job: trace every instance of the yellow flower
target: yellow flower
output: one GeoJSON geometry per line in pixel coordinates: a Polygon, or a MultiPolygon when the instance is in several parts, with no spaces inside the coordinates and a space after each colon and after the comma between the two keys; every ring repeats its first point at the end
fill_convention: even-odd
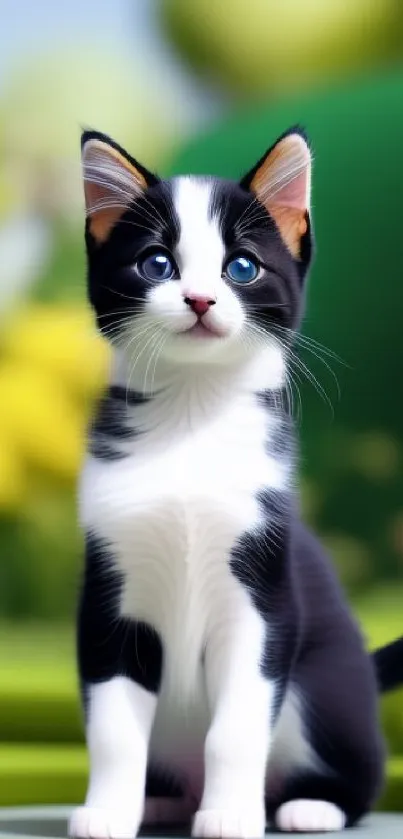
{"type": "Polygon", "coordinates": [[[51,378],[41,371],[28,366],[11,362],[0,365],[0,391],[2,395],[1,423],[15,447],[32,464],[40,468],[51,471],[62,477],[69,479],[74,478],[78,470],[83,450],[85,418],[66,393],[62,385],[55,376],[51,378]]]}
{"type": "Polygon", "coordinates": [[[13,512],[19,507],[24,495],[25,485],[25,475],[22,461],[15,447],[10,439],[4,434],[2,429],[0,432],[0,512],[13,512]]]}
{"type": "Polygon", "coordinates": [[[62,305],[37,305],[20,311],[4,331],[2,339],[2,346],[6,355],[45,372],[60,385],[64,385],[79,396],[93,396],[99,392],[106,379],[109,357],[107,345],[96,333],[90,311],[83,306],[63,306],[62,305]]]}

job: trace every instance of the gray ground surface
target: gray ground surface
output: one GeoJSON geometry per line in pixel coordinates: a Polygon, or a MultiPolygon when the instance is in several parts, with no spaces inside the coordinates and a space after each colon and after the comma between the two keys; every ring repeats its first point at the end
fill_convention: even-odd
{"type": "MultiPolygon", "coordinates": [[[[0,839],[8,839],[40,837],[59,839],[65,838],[69,808],[39,808],[0,809],[0,839]]],[[[403,839],[403,815],[383,814],[374,814],[363,822],[358,828],[340,833],[326,834],[313,833],[309,834],[301,834],[304,838],[326,836],[350,838],[354,836],[358,839],[403,839]]],[[[159,839],[166,836],[173,837],[182,837],[187,835],[179,831],[170,833],[162,832],[158,834],[159,839]]],[[[156,834],[149,833],[146,835],[151,836],[156,834]]]]}

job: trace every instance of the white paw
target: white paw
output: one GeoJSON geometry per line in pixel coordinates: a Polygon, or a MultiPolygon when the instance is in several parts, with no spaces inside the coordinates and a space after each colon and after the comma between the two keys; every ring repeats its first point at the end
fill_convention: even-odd
{"type": "Polygon", "coordinates": [[[260,810],[256,812],[239,811],[235,810],[201,810],[196,813],[193,824],[192,833],[192,837],[211,839],[263,839],[265,832],[265,816],[260,810]]]}
{"type": "Polygon", "coordinates": [[[329,802],[318,800],[301,799],[290,801],[284,804],[277,810],[275,818],[275,824],[280,830],[291,832],[295,831],[308,832],[316,832],[339,831],[343,830],[346,820],[345,814],[335,805],[329,802]]]}
{"type": "Polygon", "coordinates": [[[120,810],[109,810],[84,806],[75,809],[72,814],[69,822],[68,835],[77,839],[133,839],[137,834],[139,827],[138,820],[129,813],[126,814],[120,810]]]}

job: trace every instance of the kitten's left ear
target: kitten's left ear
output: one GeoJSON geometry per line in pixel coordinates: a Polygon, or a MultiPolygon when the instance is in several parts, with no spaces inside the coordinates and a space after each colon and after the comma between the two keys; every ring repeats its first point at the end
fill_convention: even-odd
{"type": "Polygon", "coordinates": [[[309,224],[311,172],[311,153],[305,137],[298,129],[292,129],[280,138],[248,174],[241,181],[241,186],[253,192],[257,198],[265,207],[274,220],[287,247],[295,258],[300,257],[302,238],[307,232],[309,224]]]}
{"type": "Polygon", "coordinates": [[[94,131],[84,131],[81,142],[84,191],[89,230],[98,245],[107,240],[113,228],[132,203],[150,186],[158,182],[158,178],[139,164],[121,147],[113,140],[105,135],[94,131]]]}

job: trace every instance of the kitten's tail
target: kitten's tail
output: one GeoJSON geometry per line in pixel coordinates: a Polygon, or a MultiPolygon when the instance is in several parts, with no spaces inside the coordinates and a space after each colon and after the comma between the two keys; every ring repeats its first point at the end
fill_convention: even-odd
{"type": "Polygon", "coordinates": [[[371,657],[374,665],[379,687],[381,693],[387,692],[403,685],[403,637],[402,637],[372,652],[371,657]]]}

